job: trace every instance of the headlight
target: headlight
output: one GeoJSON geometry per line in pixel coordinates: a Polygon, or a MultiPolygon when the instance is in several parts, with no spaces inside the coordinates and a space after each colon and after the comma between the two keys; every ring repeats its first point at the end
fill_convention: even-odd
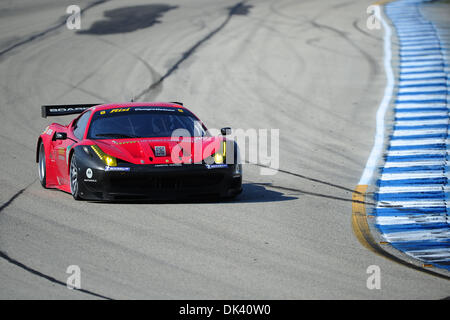
{"type": "Polygon", "coordinates": [[[213,164],[224,164],[226,161],[226,143],[227,142],[223,141],[222,146],[222,148],[218,151],[204,159],[204,161],[205,163],[210,165],[213,164]]]}
{"type": "Polygon", "coordinates": [[[91,147],[98,157],[108,166],[117,166],[117,159],[114,157],[107,154],[101,150],[98,146],[94,145],[91,146],[91,147]]]}
{"type": "Polygon", "coordinates": [[[214,158],[214,162],[217,164],[222,164],[224,162],[224,158],[222,154],[218,153],[215,153],[214,158]]]}

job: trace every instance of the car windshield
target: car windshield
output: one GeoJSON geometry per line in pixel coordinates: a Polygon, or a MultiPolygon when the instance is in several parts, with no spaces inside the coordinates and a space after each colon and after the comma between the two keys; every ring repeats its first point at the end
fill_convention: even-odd
{"type": "Polygon", "coordinates": [[[199,120],[190,112],[184,109],[161,107],[129,107],[125,108],[118,108],[99,111],[94,114],[92,118],[87,137],[89,139],[107,139],[161,137],[171,137],[176,129],[184,129],[183,134],[178,134],[182,131],[177,131],[177,135],[184,136],[188,134],[193,137],[201,137],[207,135],[206,130],[199,120]]]}

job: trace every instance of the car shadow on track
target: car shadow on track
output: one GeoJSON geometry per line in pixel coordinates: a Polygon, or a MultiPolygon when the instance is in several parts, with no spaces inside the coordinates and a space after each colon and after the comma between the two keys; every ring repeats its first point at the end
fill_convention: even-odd
{"type": "Polygon", "coordinates": [[[243,183],[243,191],[240,195],[233,199],[224,202],[250,203],[259,202],[272,202],[285,201],[297,199],[297,197],[285,194],[281,192],[276,191],[267,189],[266,187],[259,184],[251,183],[243,183]]]}
{"type": "Polygon", "coordinates": [[[130,200],[102,201],[90,201],[88,202],[93,203],[136,204],[176,204],[199,203],[255,203],[287,201],[297,199],[297,197],[289,195],[289,196],[282,192],[269,190],[264,186],[254,183],[244,183],[242,193],[234,198],[230,199],[204,198],[185,199],[173,200],[135,200],[137,199],[130,200]]]}

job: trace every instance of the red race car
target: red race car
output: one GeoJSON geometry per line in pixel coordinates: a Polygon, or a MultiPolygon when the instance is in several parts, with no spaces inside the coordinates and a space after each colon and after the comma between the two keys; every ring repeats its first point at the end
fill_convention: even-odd
{"type": "Polygon", "coordinates": [[[220,136],[212,137],[204,124],[191,112],[180,103],[133,103],[124,104],[86,105],[66,105],[42,106],[42,117],[81,114],[66,126],[53,123],[46,128],[37,141],[36,161],[38,165],[40,182],[44,188],[55,188],[71,193],[74,199],[103,200],[142,199],[162,199],[185,198],[212,196],[226,198],[234,197],[242,191],[242,167],[236,142],[225,137],[231,132],[231,128],[222,128],[220,136]]]}

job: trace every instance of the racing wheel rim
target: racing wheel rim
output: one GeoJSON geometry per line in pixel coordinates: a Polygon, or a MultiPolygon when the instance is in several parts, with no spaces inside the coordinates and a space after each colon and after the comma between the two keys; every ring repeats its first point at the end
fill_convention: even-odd
{"type": "Polygon", "coordinates": [[[78,170],[76,165],[75,156],[73,156],[71,160],[70,167],[70,182],[71,192],[74,197],[77,197],[78,195],[78,170]]]}
{"type": "Polygon", "coordinates": [[[42,183],[43,183],[45,178],[46,172],[45,155],[45,151],[42,144],[41,145],[39,151],[39,178],[41,182],[42,183]]]}

